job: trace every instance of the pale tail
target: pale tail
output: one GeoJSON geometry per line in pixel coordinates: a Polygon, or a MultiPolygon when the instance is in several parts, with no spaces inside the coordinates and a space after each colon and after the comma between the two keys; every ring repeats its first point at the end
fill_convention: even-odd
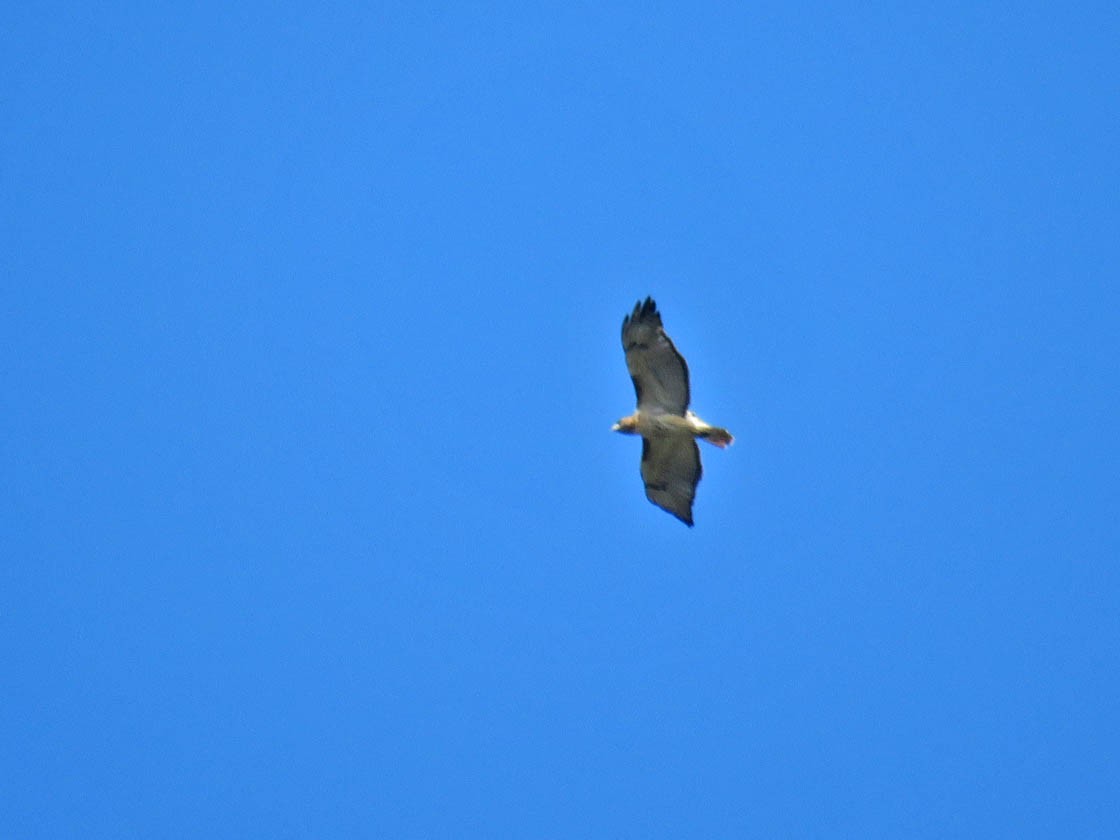
{"type": "Polygon", "coordinates": [[[725,448],[733,443],[734,438],[728,430],[717,427],[708,427],[701,435],[704,439],[720,448],[725,448]]]}

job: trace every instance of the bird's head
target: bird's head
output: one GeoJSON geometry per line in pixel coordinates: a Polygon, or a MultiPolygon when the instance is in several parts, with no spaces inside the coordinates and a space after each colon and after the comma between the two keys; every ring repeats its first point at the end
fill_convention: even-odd
{"type": "Polygon", "coordinates": [[[632,415],[623,418],[616,422],[611,428],[612,431],[619,432],[625,434],[637,434],[637,415],[632,415]]]}

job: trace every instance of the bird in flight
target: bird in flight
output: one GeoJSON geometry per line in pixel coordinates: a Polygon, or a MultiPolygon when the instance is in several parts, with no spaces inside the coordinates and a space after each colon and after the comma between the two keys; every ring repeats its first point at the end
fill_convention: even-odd
{"type": "Polygon", "coordinates": [[[639,301],[623,322],[621,336],[627,364],[636,391],[637,411],[612,425],[612,431],[642,436],[641,473],[648,499],[689,526],[693,526],[692,506],[702,471],[697,437],[724,449],[733,442],[733,436],[725,429],[709,425],[688,409],[690,400],[689,375],[686,362],[663,329],[662,319],[653,300],[648,296],[644,302],[639,301]]]}

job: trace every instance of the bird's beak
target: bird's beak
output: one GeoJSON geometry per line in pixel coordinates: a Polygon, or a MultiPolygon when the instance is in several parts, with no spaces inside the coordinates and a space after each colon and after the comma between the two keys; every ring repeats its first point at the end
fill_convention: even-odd
{"type": "Polygon", "coordinates": [[[616,423],[612,425],[611,430],[615,432],[620,431],[621,426],[617,423],[616,423]]]}

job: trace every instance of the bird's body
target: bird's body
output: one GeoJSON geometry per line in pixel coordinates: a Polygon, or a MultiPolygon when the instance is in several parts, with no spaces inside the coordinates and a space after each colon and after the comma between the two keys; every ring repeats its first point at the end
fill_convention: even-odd
{"type": "Polygon", "coordinates": [[[692,411],[688,411],[682,416],[673,414],[648,412],[639,412],[618,421],[618,431],[635,433],[645,437],[667,437],[682,436],[686,438],[703,438],[721,448],[725,448],[733,442],[733,438],[726,430],[708,424],[692,411]]]}
{"type": "Polygon", "coordinates": [[[665,332],[654,301],[647,297],[623,320],[622,340],[628,366],[637,396],[637,411],[614,424],[613,431],[641,435],[643,440],[641,471],[647,498],[691,527],[693,523],[692,508],[696,487],[703,473],[696,438],[703,439],[723,449],[734,441],[728,430],[708,424],[688,409],[690,398],[687,364],[665,332]]]}

